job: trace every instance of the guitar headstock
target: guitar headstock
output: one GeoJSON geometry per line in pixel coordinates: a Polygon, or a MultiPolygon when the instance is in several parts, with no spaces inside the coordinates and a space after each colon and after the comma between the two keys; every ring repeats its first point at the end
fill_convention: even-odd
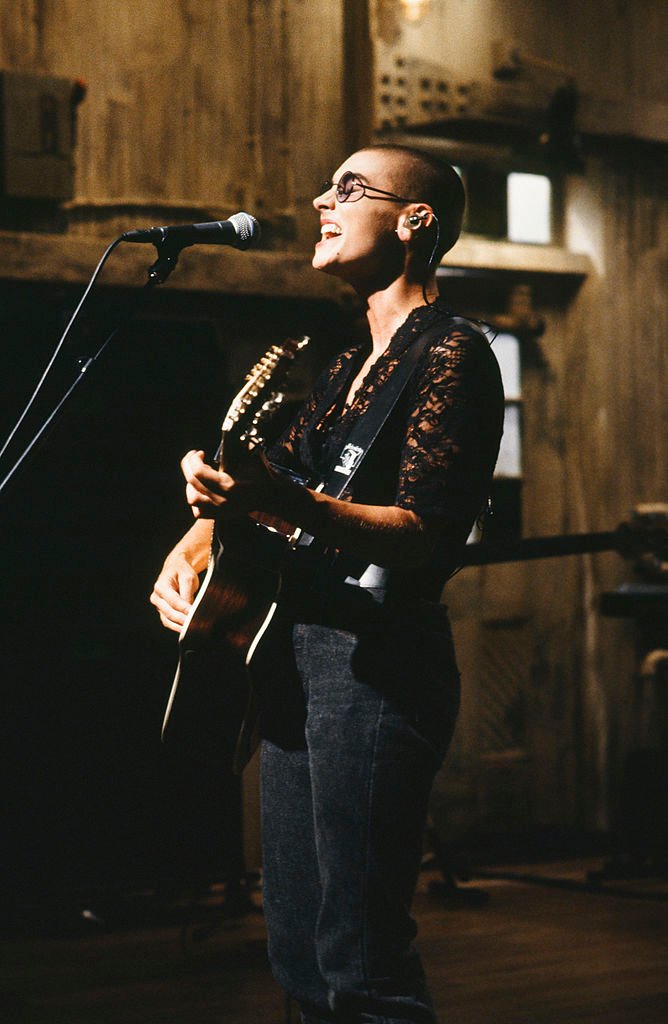
{"type": "Polygon", "coordinates": [[[273,416],[285,397],[280,388],[290,367],[299,353],[306,347],[310,339],[304,335],[300,340],[289,339],[271,346],[248,373],[243,386],[233,400],[226,414],[222,427],[221,441],[216,457],[219,464],[223,464],[223,452],[225,466],[231,468],[237,459],[264,441],[263,432],[265,426],[273,416]]]}

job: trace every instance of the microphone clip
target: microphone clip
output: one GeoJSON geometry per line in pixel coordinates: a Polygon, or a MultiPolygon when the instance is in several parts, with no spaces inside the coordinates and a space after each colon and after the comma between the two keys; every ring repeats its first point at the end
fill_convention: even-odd
{"type": "Polygon", "coordinates": [[[176,266],[180,254],[185,245],[174,238],[165,237],[162,239],[153,241],[158,257],[148,270],[148,280],[152,285],[164,284],[176,266]]]}

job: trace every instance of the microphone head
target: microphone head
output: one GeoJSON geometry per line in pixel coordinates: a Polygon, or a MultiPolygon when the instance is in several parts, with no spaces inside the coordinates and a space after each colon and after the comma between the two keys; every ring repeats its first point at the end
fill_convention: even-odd
{"type": "Polygon", "coordinates": [[[258,244],[261,239],[261,228],[259,222],[252,216],[247,213],[242,211],[235,214],[229,218],[229,222],[234,225],[237,235],[236,248],[244,250],[252,247],[258,244]]]}

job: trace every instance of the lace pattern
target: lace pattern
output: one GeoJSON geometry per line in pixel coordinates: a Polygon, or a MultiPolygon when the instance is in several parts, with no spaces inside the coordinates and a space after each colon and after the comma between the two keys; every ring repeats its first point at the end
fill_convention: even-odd
{"type": "Polygon", "coordinates": [[[350,348],[335,358],[323,372],[312,394],[284,435],[269,449],[269,458],[315,481],[326,478],[352,427],[366,412],[414,339],[438,320],[443,320],[443,337],[425,350],[394,412],[395,426],[382,430],[391,440],[379,439],[351,485],[351,492],[343,495],[351,500],[364,500],[366,469],[387,480],[381,499],[373,487],[375,503],[396,504],[422,515],[454,522],[472,522],[485,499],[498,450],[503,420],[503,394],[498,366],[486,340],[475,328],[452,323],[448,309],[439,302],[415,309],[397,331],[385,352],[373,363],[349,406],[344,405],[348,390],[367,354],[363,347],[350,348]]]}

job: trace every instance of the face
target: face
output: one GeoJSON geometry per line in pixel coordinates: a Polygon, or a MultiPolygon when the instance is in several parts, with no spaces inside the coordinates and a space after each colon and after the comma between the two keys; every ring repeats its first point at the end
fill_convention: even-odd
{"type": "MultiPolygon", "coordinates": [[[[313,200],[313,205],[320,215],[321,238],[315,247],[312,266],[316,269],[337,275],[354,284],[383,273],[389,273],[399,265],[402,249],[396,234],[397,225],[407,204],[379,198],[376,192],[354,201],[339,202],[336,198],[336,191],[333,187],[313,200]]],[[[356,152],[335,171],[332,179],[336,184],[346,172],[352,172],[366,184],[392,193],[397,190],[390,175],[391,165],[387,154],[372,150],[356,152]]]]}

